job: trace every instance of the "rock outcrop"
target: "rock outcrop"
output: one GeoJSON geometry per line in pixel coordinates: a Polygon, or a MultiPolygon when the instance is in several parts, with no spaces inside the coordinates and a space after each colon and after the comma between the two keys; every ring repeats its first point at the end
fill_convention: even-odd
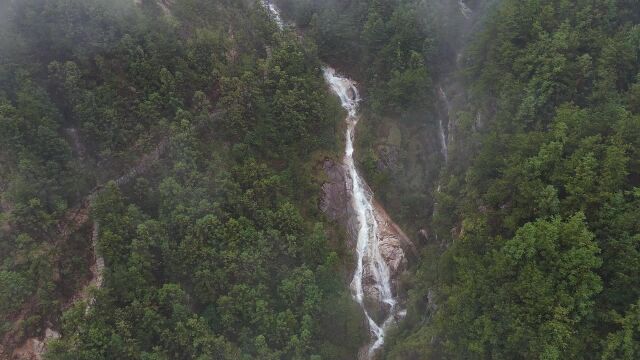
{"type": "MultiPolygon", "coordinates": [[[[329,218],[347,229],[350,240],[348,248],[355,249],[359,225],[357,217],[352,205],[352,190],[346,174],[347,170],[344,165],[329,159],[324,159],[323,168],[327,181],[323,184],[320,208],[329,218]]],[[[375,214],[378,227],[379,250],[390,271],[393,284],[397,285],[398,276],[407,269],[407,254],[415,254],[416,250],[414,245],[408,237],[395,223],[380,204],[374,200],[375,214]]],[[[376,299],[378,290],[375,286],[375,282],[369,268],[365,266],[363,278],[365,298],[376,299]]]]}
{"type": "Polygon", "coordinates": [[[378,222],[378,235],[380,243],[380,250],[382,255],[393,274],[397,275],[405,270],[407,265],[407,252],[416,253],[415,246],[407,236],[389,216],[379,203],[374,204],[376,211],[376,218],[378,222]]]}
{"type": "Polygon", "coordinates": [[[328,180],[322,185],[322,195],[320,204],[320,208],[330,219],[339,223],[344,226],[347,226],[348,222],[347,220],[352,212],[349,200],[349,190],[347,189],[346,172],[344,166],[330,159],[325,159],[323,163],[323,170],[328,180]]]}

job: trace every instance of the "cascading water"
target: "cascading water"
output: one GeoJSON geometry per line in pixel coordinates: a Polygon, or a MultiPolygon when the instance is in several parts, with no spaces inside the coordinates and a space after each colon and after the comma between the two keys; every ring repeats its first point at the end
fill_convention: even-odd
{"type": "Polygon", "coordinates": [[[357,108],[360,98],[356,87],[352,80],[337,75],[334,69],[326,66],[323,70],[325,80],[340,99],[343,107],[348,113],[347,119],[346,144],[344,163],[347,169],[347,176],[352,192],[352,205],[357,216],[358,224],[356,252],[357,252],[357,264],[351,284],[354,298],[363,309],[374,339],[369,348],[369,357],[384,344],[385,329],[393,322],[398,315],[402,316],[403,311],[399,311],[397,301],[392,292],[390,270],[380,252],[378,223],[376,210],[373,204],[373,195],[364,181],[357,172],[353,155],[354,150],[353,146],[354,132],[358,121],[357,108]],[[364,278],[367,273],[374,281],[373,291],[374,300],[381,304],[386,304],[388,308],[386,317],[382,324],[378,324],[371,316],[365,304],[364,278]]]}
{"type": "Polygon", "coordinates": [[[458,4],[459,4],[460,11],[462,14],[466,19],[470,19],[472,15],[472,11],[464,1],[460,0],[459,0],[458,4]]]}
{"type": "MultiPolygon", "coordinates": [[[[448,161],[448,140],[444,130],[443,124],[442,117],[439,117],[439,133],[441,141],[441,151],[443,155],[446,164],[448,161]]],[[[451,106],[448,97],[441,86],[438,91],[442,102],[445,103],[449,124],[451,120],[450,118],[451,106]]]]}
{"type": "MultiPolygon", "coordinates": [[[[343,160],[346,171],[348,186],[352,191],[351,202],[358,222],[356,251],[357,255],[357,264],[351,284],[353,297],[363,310],[372,336],[372,341],[368,348],[367,357],[371,358],[374,354],[383,344],[386,330],[397,319],[405,316],[406,311],[399,308],[398,302],[393,293],[391,271],[380,251],[381,230],[379,226],[379,219],[385,219],[386,215],[377,210],[370,189],[358,173],[353,156],[354,150],[353,143],[355,128],[358,122],[357,108],[360,97],[354,81],[338,75],[332,67],[324,67],[323,72],[325,80],[335,94],[340,98],[342,106],[348,113],[346,120],[347,125],[345,154],[343,160]],[[383,320],[380,324],[374,320],[366,304],[372,302],[380,305],[383,320]],[[365,279],[374,282],[365,284],[365,279]]],[[[278,9],[270,0],[263,0],[262,3],[276,23],[282,30],[284,23],[278,9]]]]}
{"type": "Polygon", "coordinates": [[[284,28],[284,22],[281,16],[278,8],[273,4],[271,0],[261,0],[262,6],[267,9],[272,18],[281,30],[282,29],[284,28]]]}

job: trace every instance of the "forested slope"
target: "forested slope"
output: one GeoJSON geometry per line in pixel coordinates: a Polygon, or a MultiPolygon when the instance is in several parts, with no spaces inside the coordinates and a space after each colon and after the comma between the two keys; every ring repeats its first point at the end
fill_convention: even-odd
{"type": "Polygon", "coordinates": [[[452,45],[439,36],[438,29],[448,28],[444,32],[453,39],[458,31],[454,26],[461,16],[456,3],[407,0],[379,1],[375,0],[315,1],[282,0],[277,2],[286,16],[294,21],[308,37],[315,40],[320,58],[347,73],[362,84],[361,89],[363,99],[360,110],[365,121],[359,123],[356,139],[356,155],[361,170],[381,201],[413,239],[419,240],[418,231],[431,214],[433,201],[430,191],[437,179],[442,162],[438,129],[435,85],[441,71],[432,67],[451,57],[452,45]]]}
{"type": "Polygon", "coordinates": [[[380,199],[392,193],[401,209],[402,220],[413,226],[424,226],[428,238],[412,275],[404,282],[410,298],[407,318],[387,345],[385,357],[396,359],[455,358],[527,359],[532,358],[557,359],[575,358],[632,359],[640,356],[638,312],[640,288],[636,275],[640,266],[640,194],[640,118],[638,114],[640,9],[634,1],[437,1],[279,1],[285,11],[318,39],[320,57],[333,62],[341,62],[365,84],[366,121],[387,124],[381,128],[400,129],[401,140],[396,141],[401,153],[411,153],[412,143],[404,139],[416,112],[422,112],[428,130],[437,131],[438,103],[439,88],[457,90],[457,100],[449,105],[448,128],[445,135],[448,158],[446,165],[431,146],[420,150],[437,154],[425,162],[429,175],[420,180],[422,193],[407,191],[405,176],[416,180],[410,162],[393,174],[380,165],[379,145],[393,137],[385,131],[365,129],[360,164],[380,199]]]}
{"type": "Polygon", "coordinates": [[[490,13],[465,56],[466,80],[469,103],[458,113],[454,123],[449,165],[441,180],[442,190],[437,196],[438,207],[432,225],[441,239],[447,239],[447,248],[442,252],[434,246],[427,249],[416,273],[408,320],[386,353],[392,359],[451,358],[540,359],[632,359],[640,356],[639,310],[640,290],[637,274],[640,264],[640,121],[638,99],[640,61],[640,9],[636,3],[627,1],[503,1],[490,13]]]}
{"type": "Polygon", "coordinates": [[[318,165],[324,157],[333,157],[337,143],[336,128],[342,116],[338,102],[325,89],[313,45],[301,43],[293,33],[281,33],[255,1],[215,1],[137,2],[89,0],[48,1],[30,0],[2,4],[0,83],[2,226],[0,233],[0,329],[3,359],[29,337],[43,338],[46,328],[59,332],[62,338],[48,343],[48,359],[234,359],[251,356],[267,359],[312,357],[352,359],[365,338],[360,312],[344,287],[350,256],[345,256],[342,235],[323,219],[317,207],[320,184],[318,165]],[[91,291],[90,301],[74,301],[92,275],[91,223],[84,224],[69,236],[61,236],[70,211],[97,189],[99,193],[90,206],[90,221],[99,224],[97,250],[105,262],[103,286],[91,291]],[[165,142],[161,156],[127,182],[109,182],[130,170],[147,153],[165,142]]]}
{"type": "Polygon", "coordinates": [[[640,4],[633,0],[276,0],[286,18],[298,26],[280,31],[257,0],[106,1],[102,0],[4,1],[0,6],[0,326],[2,360],[29,338],[42,339],[50,328],[62,336],[48,343],[47,359],[353,359],[369,338],[361,312],[347,290],[354,260],[345,235],[318,210],[323,159],[339,162],[344,114],[322,81],[321,60],[357,79],[362,96],[355,154],[358,168],[383,205],[420,248],[396,289],[408,315],[387,337],[381,359],[635,359],[640,357],[640,4]],[[97,229],[97,252],[104,260],[103,285],[84,293],[96,264],[91,230],[97,229]]]}

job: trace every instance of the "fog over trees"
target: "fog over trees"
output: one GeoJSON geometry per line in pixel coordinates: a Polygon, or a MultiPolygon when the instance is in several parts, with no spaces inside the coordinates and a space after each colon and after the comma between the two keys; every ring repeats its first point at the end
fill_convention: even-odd
{"type": "MultiPolygon", "coordinates": [[[[0,359],[638,359],[640,355],[640,4],[633,0],[144,0],[9,0],[0,2],[0,359]],[[355,168],[362,180],[360,191],[377,214],[365,222],[387,265],[396,309],[385,327],[384,346],[368,352],[375,337],[365,314],[381,324],[390,305],[368,299],[359,307],[352,282],[357,266],[358,217],[352,194],[355,168]],[[346,113],[322,73],[328,65],[353,82],[348,101],[357,102],[357,125],[353,129],[354,167],[345,166],[346,113]],[[281,28],[267,5],[277,8],[285,22],[281,28]]],[[[363,287],[382,292],[367,267],[362,275],[363,287]]]]}

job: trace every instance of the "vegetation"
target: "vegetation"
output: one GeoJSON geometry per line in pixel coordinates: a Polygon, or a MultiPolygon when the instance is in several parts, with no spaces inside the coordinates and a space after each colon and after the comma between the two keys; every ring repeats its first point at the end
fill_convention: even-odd
{"type": "Polygon", "coordinates": [[[640,13],[627,1],[504,1],[489,15],[482,33],[478,35],[468,52],[467,79],[474,105],[456,119],[449,166],[442,178],[442,192],[437,195],[439,207],[432,223],[440,239],[448,239],[450,245],[439,257],[429,256],[418,265],[410,300],[410,316],[385,354],[392,359],[451,358],[630,359],[638,357],[638,326],[636,314],[640,288],[635,275],[640,264],[639,178],[640,117],[636,103],[638,75],[638,24],[640,13]],[[487,119],[482,129],[472,120],[477,110],[487,119]],[[423,311],[431,299],[438,311],[423,311]]]}
{"type": "Polygon", "coordinates": [[[341,233],[329,228],[316,206],[319,185],[314,173],[314,153],[323,152],[330,157],[336,146],[335,128],[342,117],[336,100],[325,90],[313,44],[301,44],[293,33],[279,33],[262,8],[252,1],[181,1],[171,6],[169,14],[154,2],[69,1],[57,2],[30,0],[3,5],[2,48],[0,107],[3,222],[0,245],[0,331],[10,347],[51,327],[61,331],[62,338],[49,344],[48,359],[231,359],[256,357],[266,359],[322,357],[352,359],[365,338],[360,312],[344,285],[345,255],[341,233]],[[66,216],[97,184],[100,191],[92,206],[90,217],[99,224],[98,251],[105,259],[104,286],[92,290],[91,301],[70,302],[87,282],[91,258],[91,232],[87,224],[67,239],[59,232],[66,216]],[[109,182],[164,140],[170,143],[160,162],[127,184],[109,182]]]}
{"type": "Polygon", "coordinates": [[[360,169],[389,211],[417,241],[420,228],[429,235],[417,242],[422,252],[402,279],[399,290],[406,295],[407,317],[387,336],[382,359],[635,359],[640,357],[640,52],[640,8],[632,0],[480,0],[464,2],[474,14],[468,23],[456,0],[280,0],[276,2],[304,34],[279,29],[256,0],[107,1],[103,0],[22,0],[0,4],[0,300],[0,354],[53,327],[63,336],[49,343],[47,359],[353,359],[368,337],[360,310],[350,296],[347,285],[352,262],[343,231],[327,221],[318,209],[321,160],[340,156],[342,110],[323,84],[320,58],[359,79],[364,96],[357,151],[360,169]],[[438,87],[458,76],[467,96],[450,113],[448,163],[443,163],[438,135],[438,87]],[[93,274],[92,223],[98,224],[98,252],[105,260],[104,284],[81,297],[93,274]],[[156,150],[160,158],[126,181],[114,181],[156,150]]]}
{"type": "Polygon", "coordinates": [[[376,112],[403,112],[407,107],[416,106],[426,101],[431,93],[431,76],[428,69],[425,65],[433,52],[432,36],[418,16],[419,2],[412,0],[381,1],[377,0],[315,1],[280,0],[283,11],[294,19],[297,25],[305,29],[318,45],[318,53],[321,58],[350,70],[350,75],[362,79],[368,92],[367,104],[376,112]]]}

